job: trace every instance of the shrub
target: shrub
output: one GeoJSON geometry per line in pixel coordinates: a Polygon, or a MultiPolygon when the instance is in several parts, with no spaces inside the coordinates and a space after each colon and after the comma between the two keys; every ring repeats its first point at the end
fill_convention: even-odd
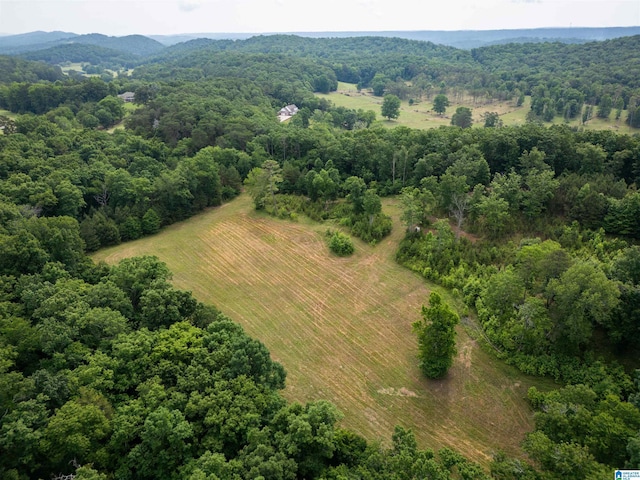
{"type": "Polygon", "coordinates": [[[329,247],[331,251],[335,254],[339,256],[347,256],[351,255],[354,251],[354,247],[350,237],[340,232],[334,232],[331,236],[329,243],[329,247]]]}

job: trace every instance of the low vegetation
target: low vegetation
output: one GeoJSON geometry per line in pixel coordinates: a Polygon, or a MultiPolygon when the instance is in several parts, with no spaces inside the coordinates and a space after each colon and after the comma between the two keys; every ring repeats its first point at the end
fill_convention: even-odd
{"type": "Polygon", "coordinates": [[[327,234],[329,238],[329,249],[335,254],[341,257],[349,256],[349,255],[353,254],[354,250],[353,242],[351,240],[348,236],[338,231],[334,232],[328,231],[327,234]]]}

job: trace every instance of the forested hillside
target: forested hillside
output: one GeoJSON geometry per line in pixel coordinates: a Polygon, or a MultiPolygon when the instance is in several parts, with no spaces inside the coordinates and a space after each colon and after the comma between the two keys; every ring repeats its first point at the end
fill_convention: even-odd
{"type": "Polygon", "coordinates": [[[5,40],[0,37],[0,54],[23,54],[65,45],[80,44],[90,45],[107,48],[134,55],[142,56],[156,53],[164,48],[162,44],[150,38],[140,35],[131,35],[119,37],[112,37],[96,33],[83,35],[69,34],[52,32],[52,33],[19,38],[11,37],[5,40]],[[36,43],[39,39],[41,42],[36,43]]]}
{"type": "Polygon", "coordinates": [[[61,45],[22,54],[21,58],[32,60],[40,61],[55,65],[67,62],[80,63],[85,62],[94,65],[100,65],[106,67],[129,67],[133,67],[139,64],[139,58],[132,54],[111,48],[94,45],[78,43],[71,43],[69,44],[61,45]]]}
{"type": "MultiPolygon", "coordinates": [[[[421,42],[393,39],[307,39],[278,35],[239,41],[200,41],[170,49],[125,77],[59,79],[58,70],[2,56],[7,72],[0,88],[0,106],[16,115],[0,116],[0,412],[0,476],[16,480],[74,474],[76,478],[275,478],[532,478],[605,478],[614,467],[640,468],[640,418],[636,351],[640,334],[640,193],[640,136],[543,124],[560,111],[569,118],[592,108],[605,119],[617,108],[632,128],[640,121],[637,50],[639,37],[579,45],[538,44],[489,47],[468,52],[421,42]],[[163,227],[233,199],[245,187],[258,210],[294,222],[301,214],[331,227],[337,254],[349,254],[347,232],[375,246],[393,228],[381,205],[380,196],[398,197],[407,234],[397,248],[397,261],[424,278],[449,290],[465,323],[497,361],[510,363],[526,374],[551,377],[559,389],[528,392],[536,429],[526,437],[520,459],[491,451],[494,461],[486,470],[449,449],[434,452],[416,443],[412,433],[398,427],[388,449],[338,427],[340,413],[327,401],[288,405],[280,395],[286,375],[259,341],[250,338],[222,312],[171,286],[169,270],[155,258],[130,259],[112,267],[92,264],[86,252],[158,232],[163,227]],[[527,123],[518,127],[488,122],[480,129],[460,124],[429,130],[379,127],[375,112],[336,107],[312,92],[329,92],[346,78],[378,94],[403,91],[417,99],[460,94],[517,100],[527,93],[533,97],[527,123]],[[279,108],[294,102],[300,111],[284,123],[276,119],[279,108]],[[116,95],[134,91],[136,103],[127,105],[116,95]]],[[[447,345],[452,346],[453,309],[435,297],[419,332],[428,331],[429,316],[444,311],[447,345]]]]}
{"type": "Polygon", "coordinates": [[[0,56],[0,83],[5,84],[16,82],[26,82],[35,83],[42,80],[52,82],[63,79],[64,76],[60,68],[38,62],[30,62],[18,58],[7,56],[0,56]]]}

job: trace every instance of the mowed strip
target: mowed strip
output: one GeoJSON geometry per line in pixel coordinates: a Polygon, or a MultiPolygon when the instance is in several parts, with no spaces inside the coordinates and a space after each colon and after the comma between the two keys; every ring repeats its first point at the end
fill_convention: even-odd
{"type": "Polygon", "coordinates": [[[428,381],[421,376],[416,361],[417,348],[411,325],[420,315],[420,306],[428,302],[429,284],[394,261],[394,254],[403,233],[394,201],[385,201],[385,210],[395,218],[393,234],[375,247],[356,241],[356,254],[346,259],[330,255],[323,237],[326,226],[306,222],[296,223],[271,218],[254,212],[250,198],[244,195],[232,202],[165,229],[157,235],[100,251],[93,258],[111,263],[135,255],[156,255],[174,271],[173,282],[177,287],[192,291],[199,300],[213,304],[244,327],[249,334],[265,343],[274,358],[283,364],[288,374],[285,395],[288,399],[303,402],[324,399],[334,402],[345,415],[343,425],[371,439],[388,441],[395,425],[412,428],[423,447],[436,448],[449,446],[484,464],[498,449],[517,455],[523,435],[532,429],[532,414],[524,398],[531,382],[483,352],[460,326],[458,330],[458,357],[447,378],[440,381],[428,381]]]}

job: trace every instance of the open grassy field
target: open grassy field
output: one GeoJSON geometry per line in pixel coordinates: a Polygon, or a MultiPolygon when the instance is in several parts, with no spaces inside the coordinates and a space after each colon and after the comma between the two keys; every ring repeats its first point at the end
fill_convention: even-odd
{"type": "Polygon", "coordinates": [[[79,62],[71,63],[73,62],[65,62],[65,64],[61,65],[59,65],[63,73],[68,74],[68,72],[72,70],[78,72],[83,72],[83,63],[79,62]]]}
{"type": "Polygon", "coordinates": [[[13,119],[17,118],[17,114],[14,113],[7,110],[0,109],[0,116],[4,116],[13,119]]]}
{"type": "MultiPolygon", "coordinates": [[[[317,96],[331,100],[335,105],[354,109],[373,110],[377,115],[378,123],[390,128],[401,125],[413,128],[424,129],[450,125],[451,118],[458,106],[464,106],[472,108],[474,127],[482,127],[482,114],[489,112],[497,112],[505,125],[521,125],[526,123],[526,116],[530,109],[531,97],[526,97],[524,104],[518,108],[513,102],[486,101],[482,100],[475,103],[469,95],[455,101],[449,96],[451,103],[442,117],[432,111],[433,103],[425,101],[409,105],[407,101],[401,101],[400,115],[398,119],[389,121],[381,116],[382,97],[373,96],[369,89],[358,92],[355,84],[339,82],[338,90],[329,94],[316,94],[317,96]]],[[[567,124],[571,126],[599,130],[609,130],[626,134],[638,133],[638,129],[633,129],[624,123],[628,112],[622,112],[621,120],[615,120],[615,110],[608,119],[593,118],[583,125],[578,117],[567,124]]],[[[562,116],[557,116],[552,123],[559,124],[566,123],[562,116]]]]}
{"type": "Polygon", "coordinates": [[[323,236],[327,227],[301,219],[299,223],[275,219],[255,212],[250,197],[243,195],[230,203],[171,226],[157,235],[96,252],[94,259],[112,263],[129,256],[152,254],[165,261],[174,273],[173,282],[179,288],[191,290],[200,301],[214,304],[245,328],[250,335],[261,340],[288,372],[285,397],[300,402],[322,399],[334,402],[346,416],[342,423],[370,439],[389,441],[395,424],[413,428],[421,446],[433,448],[449,446],[486,465],[492,453],[500,449],[517,455],[523,435],[532,429],[532,414],[525,400],[527,388],[534,384],[543,389],[550,384],[527,378],[485,353],[461,326],[458,330],[458,356],[446,379],[433,382],[422,377],[416,365],[417,348],[411,325],[418,319],[421,305],[427,303],[430,285],[394,261],[394,253],[403,234],[396,202],[385,199],[383,209],[395,219],[393,234],[375,247],[356,241],[356,254],[346,259],[330,255],[323,236]]]}
{"type": "Polygon", "coordinates": [[[472,97],[463,97],[456,101],[449,97],[451,104],[443,116],[439,115],[432,111],[433,103],[429,101],[418,102],[411,105],[406,101],[401,101],[400,116],[395,120],[386,120],[381,115],[382,97],[373,96],[369,89],[358,92],[355,84],[339,82],[338,90],[329,94],[316,94],[317,96],[329,99],[336,105],[354,109],[372,110],[376,112],[379,123],[390,128],[400,125],[418,129],[435,128],[441,126],[447,126],[451,124],[451,117],[458,106],[466,106],[472,108],[475,125],[481,124],[481,115],[486,112],[496,112],[500,114],[501,118],[505,117],[505,124],[517,124],[521,120],[523,124],[525,117],[530,107],[529,98],[522,107],[516,107],[514,102],[477,102],[474,106],[472,97]]]}

